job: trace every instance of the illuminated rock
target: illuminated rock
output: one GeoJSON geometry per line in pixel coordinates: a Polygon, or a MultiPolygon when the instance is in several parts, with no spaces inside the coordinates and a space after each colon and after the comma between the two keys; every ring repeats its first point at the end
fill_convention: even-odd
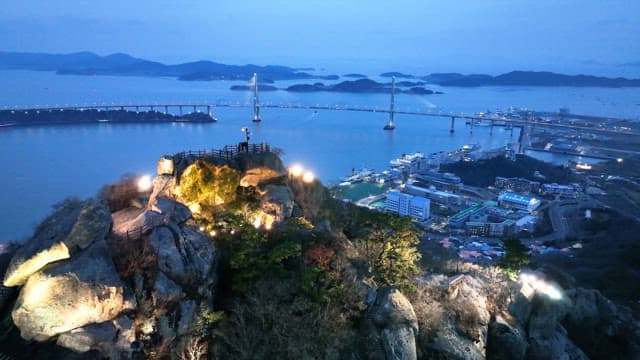
{"type": "Polygon", "coordinates": [[[59,334],[93,323],[104,322],[115,318],[122,311],[124,304],[122,284],[112,260],[109,256],[105,242],[97,241],[81,253],[67,261],[51,265],[29,277],[16,302],[12,314],[14,323],[20,330],[22,338],[43,341],[59,334]]]}
{"type": "Polygon", "coordinates": [[[247,170],[242,176],[240,180],[240,186],[245,187],[250,187],[248,186],[256,187],[260,184],[282,177],[284,174],[270,168],[264,167],[259,167],[247,170]]]}
{"type": "Polygon", "coordinates": [[[168,157],[161,157],[157,165],[157,174],[160,175],[173,175],[174,171],[174,162],[172,158],[168,157]]]}
{"type": "Polygon", "coordinates": [[[8,287],[23,285],[27,281],[28,277],[50,263],[69,258],[70,256],[70,249],[65,243],[86,203],[76,200],[68,200],[57,206],[56,211],[41,223],[36,230],[33,238],[20,247],[12,258],[4,277],[3,284],[8,287]]]}
{"type": "Polygon", "coordinates": [[[268,185],[263,189],[264,194],[261,198],[261,210],[266,214],[271,215],[274,222],[279,222],[291,217],[294,206],[294,199],[293,194],[287,186],[268,185]]]}

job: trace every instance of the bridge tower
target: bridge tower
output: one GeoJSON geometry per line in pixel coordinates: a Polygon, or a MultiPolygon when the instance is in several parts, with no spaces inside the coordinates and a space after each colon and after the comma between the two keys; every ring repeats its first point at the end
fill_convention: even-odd
{"type": "Polygon", "coordinates": [[[254,114],[253,117],[253,122],[260,122],[261,120],[259,111],[260,109],[258,93],[258,80],[257,75],[258,74],[254,73],[252,79],[254,92],[253,107],[254,114]]]}
{"type": "Polygon", "coordinates": [[[388,123],[384,126],[383,130],[393,130],[395,129],[394,118],[394,105],[395,85],[395,77],[392,77],[392,84],[391,93],[390,104],[389,119],[388,123]]]}

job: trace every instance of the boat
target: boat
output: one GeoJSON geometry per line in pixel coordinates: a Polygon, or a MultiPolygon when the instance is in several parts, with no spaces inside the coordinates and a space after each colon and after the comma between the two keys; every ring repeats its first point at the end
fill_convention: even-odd
{"type": "Polygon", "coordinates": [[[359,171],[356,171],[354,167],[351,176],[341,180],[340,186],[347,186],[356,183],[370,180],[370,177],[374,174],[373,170],[365,168],[363,168],[359,171]]]}
{"type": "Polygon", "coordinates": [[[592,166],[590,164],[582,162],[577,162],[575,166],[577,168],[575,169],[586,170],[591,170],[592,168],[592,166]]]}

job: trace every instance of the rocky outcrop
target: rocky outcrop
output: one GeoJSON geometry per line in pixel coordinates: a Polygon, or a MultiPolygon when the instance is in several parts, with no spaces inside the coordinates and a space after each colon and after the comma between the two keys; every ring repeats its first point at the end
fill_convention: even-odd
{"type": "Polygon", "coordinates": [[[191,218],[192,214],[188,207],[176,201],[169,199],[165,197],[157,197],[150,201],[149,204],[150,210],[161,215],[162,215],[170,221],[178,224],[182,224],[187,220],[191,218]]]}
{"type": "Polygon", "coordinates": [[[515,320],[509,314],[504,314],[510,321],[501,315],[497,315],[489,324],[488,329],[486,356],[486,360],[522,360],[526,358],[527,344],[524,331],[515,320]]]}
{"type": "Polygon", "coordinates": [[[283,176],[284,174],[280,172],[270,168],[266,167],[258,167],[249,169],[243,173],[241,179],[240,177],[239,185],[243,187],[257,187],[258,185],[272,181],[283,176]]]}
{"type": "Polygon", "coordinates": [[[93,350],[97,350],[109,359],[114,359],[129,358],[132,350],[132,344],[136,341],[133,321],[125,316],[113,320],[97,324],[90,324],[80,328],[74,329],[59,336],[56,344],[81,353],[93,350]]]}
{"type": "Polygon", "coordinates": [[[417,359],[415,338],[418,332],[418,324],[416,316],[412,306],[408,299],[398,290],[394,288],[380,290],[374,303],[369,312],[369,317],[372,321],[377,334],[373,334],[373,338],[378,340],[378,346],[381,344],[387,359],[417,359]]]}
{"type": "Polygon", "coordinates": [[[292,216],[293,209],[295,204],[293,194],[289,187],[280,185],[267,185],[264,189],[264,193],[261,198],[261,208],[263,212],[272,216],[276,222],[282,221],[292,216]]]}
{"type": "Polygon", "coordinates": [[[105,207],[97,202],[89,201],[85,202],[74,200],[68,200],[58,206],[57,211],[43,222],[38,228],[33,238],[18,250],[12,259],[4,278],[4,285],[9,287],[23,285],[31,275],[38,271],[48,264],[69,258],[72,252],[89,246],[92,242],[105,238],[111,226],[111,215],[105,207]]]}
{"type": "Polygon", "coordinates": [[[483,282],[475,277],[467,275],[461,275],[451,278],[437,278],[443,291],[442,296],[446,298],[442,306],[448,310],[447,315],[442,318],[442,323],[438,327],[435,337],[429,345],[429,349],[424,349],[425,352],[434,351],[447,358],[462,359],[484,359],[487,340],[488,325],[490,321],[490,315],[488,311],[488,296],[483,282]]]}
{"type": "Polygon", "coordinates": [[[568,313],[573,304],[558,285],[544,278],[544,274],[534,273],[521,277],[521,286],[518,293],[510,307],[510,311],[518,320],[527,333],[527,340],[529,344],[527,355],[529,359],[589,359],[571,340],[561,322],[568,313]]]}
{"type": "Polygon", "coordinates": [[[631,358],[635,355],[640,354],[640,327],[628,309],[618,307],[598,291],[593,289],[576,288],[565,291],[567,297],[571,300],[572,304],[562,322],[563,325],[572,341],[578,346],[591,358],[631,358]]]}
{"type": "Polygon", "coordinates": [[[174,162],[172,157],[168,156],[162,156],[158,162],[157,167],[157,175],[170,175],[170,176],[174,174],[174,162]]]}
{"type": "Polygon", "coordinates": [[[84,251],[66,262],[51,265],[29,277],[20,294],[12,312],[13,321],[20,330],[23,338],[44,341],[54,336],[92,323],[99,323],[113,319],[120,313],[124,306],[123,285],[109,256],[105,242],[101,240],[96,242],[84,251]]]}
{"type": "Polygon", "coordinates": [[[110,230],[112,222],[111,214],[105,206],[96,202],[89,202],[81,211],[78,218],[65,242],[68,248],[72,249],[76,248],[81,250],[86,248],[95,240],[105,239],[110,230]]]}

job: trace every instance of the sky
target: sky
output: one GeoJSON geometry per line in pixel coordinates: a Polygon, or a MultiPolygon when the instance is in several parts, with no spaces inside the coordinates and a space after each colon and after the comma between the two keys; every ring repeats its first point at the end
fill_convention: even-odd
{"type": "Polygon", "coordinates": [[[603,73],[640,78],[640,0],[366,0],[261,0],[188,0],[176,1],[154,0],[92,0],[24,0],[3,2],[0,12],[0,50],[63,53],[79,51],[92,51],[102,55],[118,52],[167,63],[176,63],[203,59],[234,64],[276,64],[338,71],[402,71],[423,74],[432,72],[499,73],[514,70],[548,70],[569,73],[603,73]],[[618,66],[636,62],[636,66],[618,66]]]}

